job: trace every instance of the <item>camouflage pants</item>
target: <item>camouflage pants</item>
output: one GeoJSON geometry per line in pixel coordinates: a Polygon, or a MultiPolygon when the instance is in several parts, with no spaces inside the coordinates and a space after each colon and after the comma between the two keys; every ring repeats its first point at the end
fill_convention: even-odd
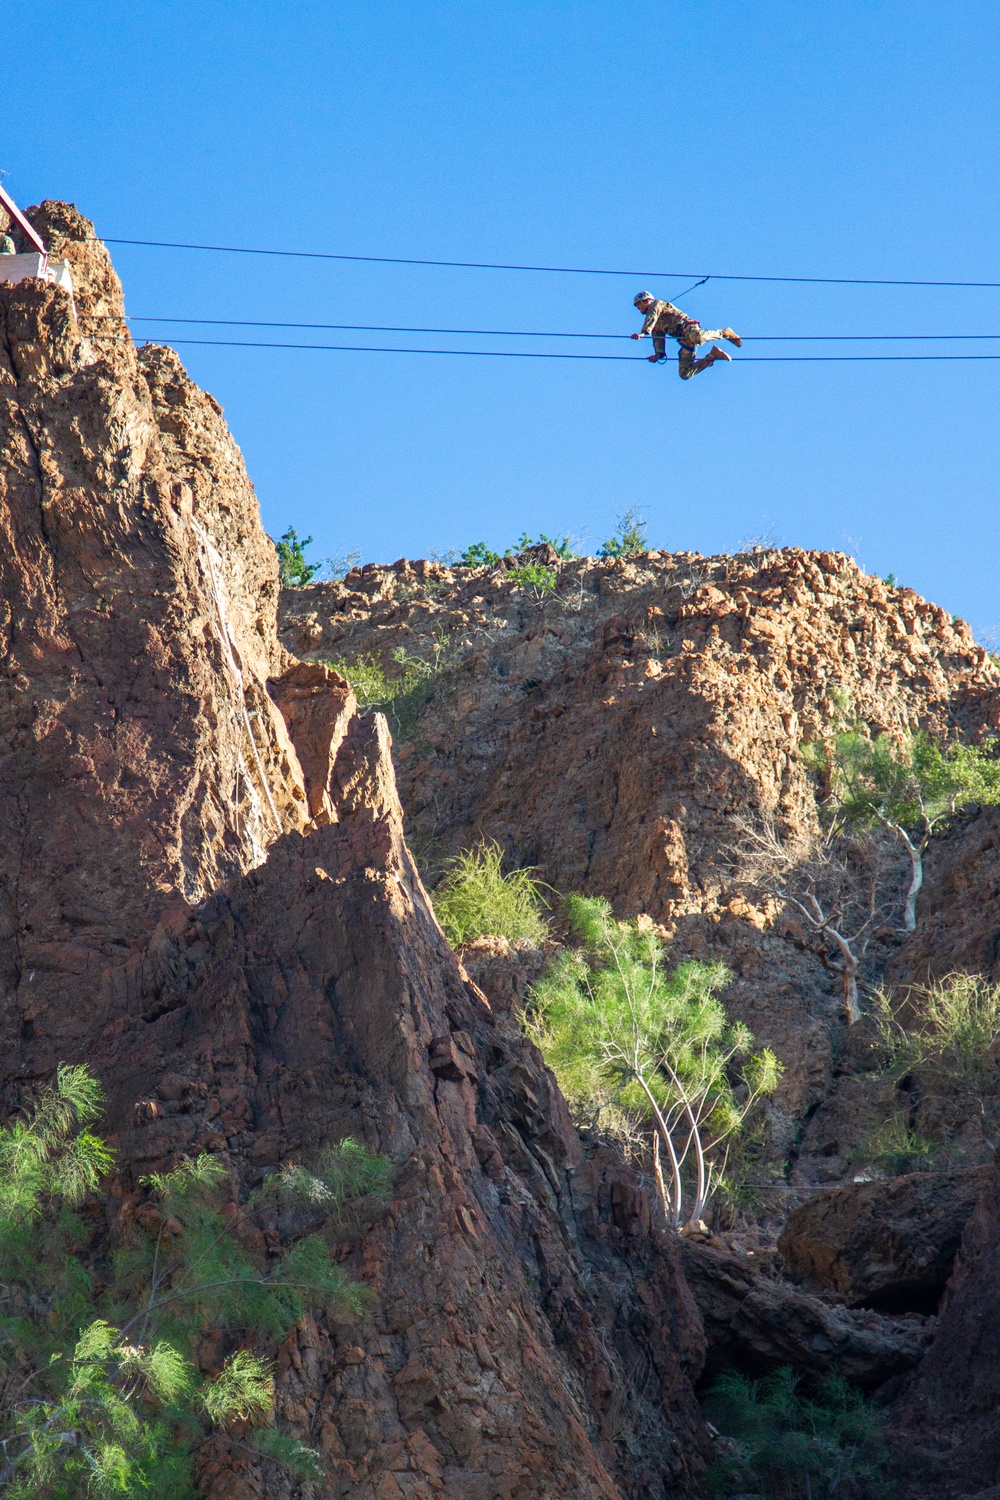
{"type": "MultiPolygon", "coordinates": [[[[712,363],[707,358],[695,359],[695,347],[723,338],[723,330],[704,330],[696,322],[687,325],[675,336],[680,344],[678,363],[678,372],[681,379],[689,379],[712,363]]],[[[661,359],[665,358],[665,334],[653,332],[652,339],[655,353],[661,359]]]]}

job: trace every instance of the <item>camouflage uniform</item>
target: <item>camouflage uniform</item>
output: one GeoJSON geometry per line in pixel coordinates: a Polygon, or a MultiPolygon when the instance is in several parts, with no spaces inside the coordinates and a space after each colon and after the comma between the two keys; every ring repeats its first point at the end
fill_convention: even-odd
{"type": "Polygon", "coordinates": [[[655,354],[660,360],[665,358],[665,337],[675,338],[680,346],[678,373],[682,379],[688,379],[712,363],[707,359],[696,359],[694,351],[698,346],[726,336],[727,330],[703,330],[698,322],[687,317],[680,309],[666,301],[656,300],[646,313],[641,332],[645,334],[651,334],[655,354]]]}

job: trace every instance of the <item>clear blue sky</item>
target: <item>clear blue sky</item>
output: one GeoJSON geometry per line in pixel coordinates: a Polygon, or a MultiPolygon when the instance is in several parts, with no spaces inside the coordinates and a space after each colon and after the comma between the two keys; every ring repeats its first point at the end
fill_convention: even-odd
{"type": "MultiPolygon", "coordinates": [[[[993,0],[688,0],[637,5],[628,0],[299,4],[8,0],[2,13],[4,98],[0,159],[8,188],[23,205],[46,196],[72,199],[109,236],[336,250],[365,254],[697,271],[1000,280],[999,13],[993,0]]],[[[223,405],[256,484],[268,530],[313,532],[317,556],[359,547],[367,560],[424,555],[482,538],[498,545],[526,530],[580,534],[595,548],[627,505],[642,505],[655,544],[714,552],[769,531],[780,543],[849,549],[868,570],[894,574],[986,632],[997,627],[998,363],[725,365],[683,385],[672,367],[180,347],[189,370],[223,405]]],[[[131,315],[614,332],[636,328],[631,298],[643,283],[668,296],[686,283],[670,279],[564,277],[272,260],[115,248],[131,315]]],[[[683,300],[692,316],[751,334],[1000,334],[1000,292],[801,287],[714,282],[683,300]]],[[[1000,351],[998,343],[917,346],[949,352],[1000,351]]],[[[325,342],[390,342],[385,337],[318,335],[325,342]]],[[[746,353],[782,352],[782,345],[747,345],[746,353]]],[[[635,344],[593,346],[635,354],[635,344]]]]}

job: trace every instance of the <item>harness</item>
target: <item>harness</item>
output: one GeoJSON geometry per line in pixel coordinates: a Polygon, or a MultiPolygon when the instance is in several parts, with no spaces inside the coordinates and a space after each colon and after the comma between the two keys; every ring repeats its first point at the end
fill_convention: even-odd
{"type": "Polygon", "coordinates": [[[701,325],[698,321],[689,319],[682,326],[673,337],[675,337],[681,349],[693,354],[696,352],[697,344],[689,344],[684,341],[683,333],[689,329],[696,329],[700,330],[701,325]]]}

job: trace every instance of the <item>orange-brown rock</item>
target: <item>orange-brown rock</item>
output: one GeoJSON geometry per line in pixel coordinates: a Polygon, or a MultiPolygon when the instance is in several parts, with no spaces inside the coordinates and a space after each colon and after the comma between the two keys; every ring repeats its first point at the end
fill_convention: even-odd
{"type": "MultiPolygon", "coordinates": [[[[431,851],[432,877],[444,857],[484,837],[499,840],[511,865],[531,865],[555,890],[608,896],[621,917],[645,912],[675,937],[675,954],[724,959],[735,974],[725,1002],[786,1065],[772,1115],[775,1137],[794,1156],[797,1181],[840,1181],[855,1147],[874,1122],[880,1100],[861,1076],[869,1064],[846,1057],[842,991],[788,914],[740,889],[729,854],[741,819],[771,812],[794,835],[817,824],[816,792],[798,753],[803,741],[823,731],[844,692],[873,729],[983,734],[996,717],[1000,671],[964,625],[913,593],[867,575],[844,554],[787,549],[712,558],[651,552],[626,560],[538,558],[559,571],[556,592],[542,596],[512,579],[511,564],[477,570],[406,561],[355,570],[341,582],[285,591],[280,613],[282,641],[315,660],[377,659],[390,677],[399,651],[434,662],[436,674],[420,693],[389,709],[402,738],[395,751],[400,790],[414,847],[431,851]]],[[[889,927],[868,948],[863,977],[878,983],[900,940],[889,927]]]]}
{"type": "MultiPolygon", "coordinates": [[[[89,223],[66,204],[32,211],[55,252],[72,259],[78,299],[38,281],[0,289],[0,556],[3,656],[0,698],[0,1006],[5,1110],[26,1102],[59,1061],[86,1061],[106,1085],[122,1212],[135,1211],[137,1175],[199,1150],[217,1154],[243,1189],[288,1158],[303,1160],[349,1133],[393,1160],[391,1201],[354,1228],[325,1226],[346,1266],[374,1295],[364,1319],[303,1319],[279,1354],[278,1415],[329,1460],[316,1496],[469,1500],[675,1498],[692,1493],[709,1448],[692,1389],[705,1352],[700,1321],[680,1271],[676,1243],[657,1228],[645,1188],[609,1148],[585,1154],[550,1075],[514,1025],[503,1028],[442,937],[406,847],[384,720],[359,718],[343,678],[288,656],[275,635],[276,567],[239,454],[212,399],[195,388],[169,350],[135,351],[123,323],[120,287],[89,223]]],[[[219,1437],[202,1454],[201,1493],[213,1500],[292,1496],[293,1483],[219,1437]]]]}
{"type": "MultiPolygon", "coordinates": [[[[267,688],[293,666],[275,632],[276,559],[260,525],[254,493],[216,403],[193,386],[168,350],[136,351],[125,329],[120,286],[88,222],[68,206],[47,204],[34,213],[54,252],[72,260],[78,296],[34,279],[0,290],[0,636],[0,792],[9,815],[0,844],[0,926],[9,946],[4,1035],[15,1045],[22,1029],[53,1041],[48,1060],[95,1023],[90,1010],[104,971],[145,935],[170,902],[197,901],[222,881],[259,863],[275,837],[310,820],[303,774],[286,723],[267,688]]],[[[346,686],[332,679],[331,692],[343,703],[346,686]]]]}
{"type": "Polygon", "coordinates": [[[793,820],[810,817],[814,794],[797,754],[802,741],[822,731],[832,710],[831,692],[847,692],[861,715],[875,727],[983,728],[1000,672],[966,627],[908,590],[891,588],[843,555],[788,549],[717,558],[649,553],[625,560],[583,559],[560,566],[557,593],[537,599],[503,568],[474,570],[404,562],[354,571],[343,581],[284,592],[280,625],[285,645],[315,659],[377,657],[391,675],[397,649],[427,656],[440,641],[438,685],[397,756],[403,800],[415,837],[435,839],[439,857],[469,845],[484,830],[501,842],[512,861],[533,865],[559,890],[600,891],[624,914],[643,910],[659,922],[727,910],[732,891],[721,858],[735,815],[764,806],[793,820]]]}

